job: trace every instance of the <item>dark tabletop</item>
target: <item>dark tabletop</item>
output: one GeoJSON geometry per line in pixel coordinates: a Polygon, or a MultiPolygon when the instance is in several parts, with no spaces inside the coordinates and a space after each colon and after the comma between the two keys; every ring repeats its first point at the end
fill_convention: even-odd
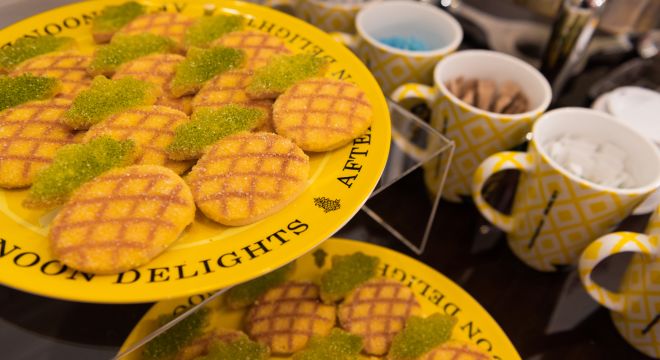
{"type": "MultiPolygon", "coordinates": [[[[416,257],[450,278],[472,295],[498,322],[524,359],[645,359],[642,355],[627,344],[614,328],[608,310],[598,306],[584,291],[575,270],[569,269],[559,273],[542,273],[531,269],[518,260],[508,248],[503,234],[486,223],[469,200],[459,205],[442,201],[439,206],[429,244],[424,254],[417,257],[361,211],[336,236],[377,243],[416,257]]],[[[101,359],[113,357],[135,324],[152,304],[124,305],[97,305],[53,300],[0,286],[0,359],[101,359]]],[[[570,83],[554,106],[589,106],[592,100],[586,95],[590,86],[618,65],[631,58],[633,53],[592,59],[583,73],[570,83]]],[[[0,0],[0,28],[31,14],[72,1],[63,0],[37,1],[0,0]]],[[[509,173],[499,181],[491,195],[491,201],[504,209],[510,204],[516,179],[516,174],[509,173]]],[[[624,255],[613,259],[596,277],[599,282],[615,287],[627,259],[624,255]]],[[[506,3],[493,7],[489,1],[471,1],[498,15],[525,14],[506,3]]],[[[620,228],[639,231],[644,228],[648,216],[635,216],[625,221],[620,228]]],[[[463,47],[484,47],[478,35],[467,33],[463,47]]],[[[414,212],[415,206],[405,205],[414,212]]],[[[6,271],[0,261],[0,271],[6,271]]]]}

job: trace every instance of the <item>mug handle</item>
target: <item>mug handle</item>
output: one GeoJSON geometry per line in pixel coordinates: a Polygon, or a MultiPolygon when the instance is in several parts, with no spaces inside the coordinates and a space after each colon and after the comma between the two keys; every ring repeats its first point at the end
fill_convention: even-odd
{"type": "Polygon", "coordinates": [[[509,151],[494,154],[485,159],[478,167],[473,177],[472,190],[472,196],[479,211],[487,220],[499,228],[506,232],[512,232],[514,225],[513,217],[502,213],[487,203],[483,197],[482,192],[484,186],[488,178],[498,172],[510,169],[519,170],[525,172],[529,171],[532,166],[532,156],[525,152],[509,151]]]}
{"type": "Polygon", "coordinates": [[[429,108],[429,109],[433,109],[433,105],[436,101],[438,92],[435,88],[430,86],[416,83],[406,83],[396,88],[392,93],[390,97],[393,101],[399,103],[404,100],[411,99],[420,99],[424,101],[429,108]]]}
{"type": "Polygon", "coordinates": [[[646,235],[632,232],[616,232],[599,238],[590,244],[582,253],[579,262],[579,274],[584,287],[591,297],[600,304],[614,311],[619,312],[623,311],[624,303],[624,294],[612,292],[604,288],[593,281],[591,277],[593,271],[596,266],[605,259],[617,253],[628,252],[638,253],[653,256],[657,249],[657,239],[646,235]]]}

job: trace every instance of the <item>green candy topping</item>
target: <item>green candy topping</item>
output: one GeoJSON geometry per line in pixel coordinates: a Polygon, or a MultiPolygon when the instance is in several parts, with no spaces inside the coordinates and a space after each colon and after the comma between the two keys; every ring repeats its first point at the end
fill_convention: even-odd
{"type": "Polygon", "coordinates": [[[265,98],[275,98],[297,82],[311,77],[320,76],[324,73],[327,67],[327,61],[310,54],[297,54],[295,55],[286,55],[276,57],[263,67],[256,70],[251,82],[246,89],[248,96],[258,99],[265,98]]]}
{"type": "Polygon", "coordinates": [[[362,340],[360,336],[351,334],[337,328],[331,330],[330,334],[324,337],[315,336],[311,338],[308,346],[303,350],[293,356],[293,360],[357,360],[363,346],[362,340]]]}
{"type": "Polygon", "coordinates": [[[95,17],[92,23],[92,31],[98,43],[108,41],[113,34],[137,17],[146,13],[146,8],[142,5],[134,1],[131,1],[115,6],[106,6],[97,17],[95,17]]]}
{"type": "Polygon", "coordinates": [[[0,73],[12,71],[19,64],[27,60],[37,56],[52,52],[71,48],[76,44],[74,39],[67,37],[40,36],[38,37],[24,37],[17,40],[10,46],[0,49],[0,73]]]}
{"type": "Polygon", "coordinates": [[[120,65],[132,60],[151,54],[158,53],[170,53],[175,51],[176,47],[176,43],[169,38],[149,33],[135,35],[118,35],[113,38],[110,44],[102,46],[97,49],[89,66],[88,71],[93,75],[112,75],[120,65]]]}
{"type": "Polygon", "coordinates": [[[186,60],[177,65],[176,72],[171,84],[171,88],[172,94],[176,97],[180,97],[184,95],[196,93],[203,85],[207,81],[217,75],[232,69],[242,66],[245,60],[245,55],[242,50],[223,47],[216,47],[208,49],[204,49],[193,47],[188,51],[186,60]]]}
{"type": "Polygon", "coordinates": [[[186,30],[184,42],[187,47],[195,46],[196,47],[208,47],[211,42],[219,38],[223,35],[230,32],[240,30],[243,26],[243,17],[236,15],[217,15],[219,16],[202,17],[193,24],[186,30]]]}
{"type": "Polygon", "coordinates": [[[94,78],[90,88],[83,91],[75,98],[71,106],[63,116],[63,122],[74,129],[86,129],[99,122],[111,115],[134,107],[146,105],[152,105],[156,100],[160,90],[153,84],[128,77],[116,80],[110,80],[102,76],[94,78]]]}
{"type": "Polygon", "coordinates": [[[250,340],[247,336],[243,335],[234,341],[219,341],[212,346],[207,355],[200,357],[198,357],[194,360],[269,360],[270,352],[266,345],[250,340]]]}
{"type": "Polygon", "coordinates": [[[60,83],[57,79],[44,77],[34,76],[30,74],[26,74],[15,77],[5,76],[0,76],[0,111],[16,106],[29,101],[47,99],[55,95],[59,91],[60,83]]]}
{"type": "Polygon", "coordinates": [[[272,272],[247,282],[236,286],[232,288],[226,293],[225,298],[226,303],[230,308],[235,309],[243,308],[251,305],[268,290],[284,283],[288,278],[295,268],[295,263],[290,263],[272,272]]]}
{"type": "Polygon", "coordinates": [[[361,284],[376,276],[377,267],[379,263],[379,258],[365,255],[361,251],[350,255],[340,256],[333,256],[332,261],[332,268],[322,275],[320,286],[321,298],[325,303],[333,303],[342,299],[351,291],[361,284]]]}
{"type": "Polygon", "coordinates": [[[252,130],[262,124],[267,116],[266,111],[260,108],[248,107],[233,104],[217,108],[201,108],[195,112],[189,122],[179,125],[175,130],[175,136],[172,143],[166,148],[171,159],[178,160],[186,160],[199,158],[207,148],[222,138],[239,132],[252,130]]]}
{"type": "Polygon", "coordinates": [[[456,318],[436,313],[424,318],[415,316],[411,316],[407,321],[404,329],[394,337],[389,351],[388,360],[414,360],[450,339],[453,328],[456,322],[456,318]]]}
{"type": "Polygon", "coordinates": [[[55,206],[65,202],[74,191],[87,182],[104,172],[113,168],[128,165],[133,162],[135,155],[135,143],[131,140],[118,141],[108,137],[101,137],[84,144],[74,144],[63,146],[56,154],[52,164],[38,173],[26,199],[23,205],[29,208],[39,208],[55,206]]]}
{"type": "MultiPolygon", "coordinates": [[[[196,338],[202,334],[204,327],[208,324],[209,312],[208,308],[202,308],[179,322],[144,346],[142,357],[149,360],[168,359],[173,357],[183,348],[196,338]]],[[[171,315],[161,315],[157,320],[157,325],[159,328],[175,318],[171,315]]]]}

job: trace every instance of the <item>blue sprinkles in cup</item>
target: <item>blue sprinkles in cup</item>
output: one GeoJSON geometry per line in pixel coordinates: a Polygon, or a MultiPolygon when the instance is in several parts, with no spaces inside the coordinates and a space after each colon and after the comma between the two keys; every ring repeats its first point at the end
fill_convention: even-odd
{"type": "Polygon", "coordinates": [[[393,37],[380,38],[379,41],[384,44],[395,48],[403,50],[416,51],[427,51],[431,48],[424,42],[412,36],[405,37],[403,36],[391,36],[393,37]]]}

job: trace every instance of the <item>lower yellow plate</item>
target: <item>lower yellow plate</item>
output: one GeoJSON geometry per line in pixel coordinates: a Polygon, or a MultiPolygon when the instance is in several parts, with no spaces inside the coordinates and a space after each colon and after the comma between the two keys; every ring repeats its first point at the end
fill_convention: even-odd
{"type": "MultiPolygon", "coordinates": [[[[379,276],[395,279],[410,287],[417,296],[425,316],[438,312],[455,316],[458,320],[453,333],[453,338],[471,342],[488,353],[495,359],[520,359],[519,355],[510,341],[496,322],[470,295],[449,279],[428,266],[403,254],[375,245],[351,240],[331,239],[322,244],[317,250],[298,259],[296,269],[291,279],[311,281],[318,284],[322,274],[330,268],[330,260],[333,255],[344,255],[359,252],[380,258],[379,276]],[[322,258],[324,264],[318,266],[322,258]]],[[[131,333],[121,348],[120,353],[156,330],[156,320],[160,315],[169,314],[178,315],[207,298],[212,294],[201,294],[185,298],[157,303],[145,315],[131,333]]],[[[218,327],[233,329],[241,329],[241,321],[245,312],[244,310],[231,311],[224,308],[222,296],[209,303],[207,307],[213,310],[211,323],[218,327]]],[[[141,358],[141,348],[129,355],[125,359],[137,360],[141,358]]]]}
{"type": "MultiPolygon", "coordinates": [[[[20,206],[28,190],[14,191],[0,190],[0,283],[20,290],[68,300],[107,303],[125,303],[148,302],[181,297],[234,285],[270,271],[301,256],[329,237],[356,213],[374,189],[386,163],[391,138],[389,111],[384,97],[376,81],[363,64],[346,48],[315,27],[295,18],[265,7],[234,1],[200,0],[175,1],[157,0],[140,0],[153,12],[163,11],[176,12],[195,18],[203,16],[205,4],[215,4],[215,14],[239,14],[246,18],[245,29],[265,32],[280,38],[293,53],[313,53],[330,61],[327,77],[353,82],[364,90],[373,106],[373,125],[369,131],[349,145],[331,152],[310,154],[310,177],[303,193],[292,203],[279,212],[257,223],[240,227],[224,227],[198,214],[196,220],[168,250],[145,266],[118,275],[108,276],[80,273],[67,267],[52,257],[47,241],[48,225],[54,214],[28,210],[20,206]]],[[[80,2],[43,13],[0,30],[0,46],[5,46],[24,36],[69,36],[75,38],[82,52],[92,53],[94,49],[91,32],[91,21],[106,5],[122,3],[126,0],[80,2]]]]}

